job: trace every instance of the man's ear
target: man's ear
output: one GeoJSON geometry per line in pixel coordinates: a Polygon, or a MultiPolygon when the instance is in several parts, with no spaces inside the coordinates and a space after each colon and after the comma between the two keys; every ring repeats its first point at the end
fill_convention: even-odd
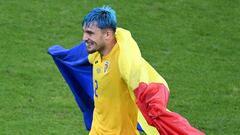
{"type": "Polygon", "coordinates": [[[108,40],[112,38],[113,34],[112,30],[108,29],[106,29],[105,32],[104,36],[106,40],[107,39],[108,40]]]}

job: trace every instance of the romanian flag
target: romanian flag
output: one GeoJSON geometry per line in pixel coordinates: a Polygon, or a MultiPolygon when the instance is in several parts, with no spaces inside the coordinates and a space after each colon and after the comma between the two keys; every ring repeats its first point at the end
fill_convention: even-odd
{"type": "MultiPolygon", "coordinates": [[[[121,28],[117,28],[116,34],[116,38],[120,48],[119,61],[118,59],[120,72],[122,77],[128,86],[131,96],[131,97],[136,103],[139,109],[138,116],[138,129],[144,131],[148,135],[159,135],[157,134],[166,135],[203,135],[205,134],[193,127],[189,124],[187,120],[180,115],[174,112],[169,111],[167,108],[168,99],[169,95],[169,90],[168,86],[166,82],[142,57],[139,49],[136,42],[132,37],[129,31],[121,28]]],[[[65,49],[60,46],[56,45],[49,48],[48,52],[52,57],[67,83],[72,91],[78,105],[83,113],[85,124],[87,129],[90,130],[91,126],[93,110],[94,108],[93,93],[92,66],[89,62],[86,47],[84,42],[83,42],[71,49],[65,49]]]]}

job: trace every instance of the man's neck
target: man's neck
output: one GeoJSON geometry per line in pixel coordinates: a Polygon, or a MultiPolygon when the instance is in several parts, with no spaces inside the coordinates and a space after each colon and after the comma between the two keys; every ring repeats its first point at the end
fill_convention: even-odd
{"type": "Polygon", "coordinates": [[[104,50],[99,52],[101,55],[101,57],[108,55],[111,51],[115,45],[117,43],[116,38],[114,38],[108,43],[107,43],[104,49],[104,50]]]}

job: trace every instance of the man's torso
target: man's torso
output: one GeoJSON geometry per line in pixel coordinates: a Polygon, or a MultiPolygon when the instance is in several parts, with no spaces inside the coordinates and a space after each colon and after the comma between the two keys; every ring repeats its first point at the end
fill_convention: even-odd
{"type": "Polygon", "coordinates": [[[95,106],[93,118],[92,128],[89,135],[135,135],[139,134],[136,128],[137,124],[137,109],[136,105],[130,96],[129,91],[126,84],[122,79],[119,70],[118,62],[119,50],[119,46],[116,44],[108,55],[101,58],[100,53],[95,57],[93,62],[93,72],[94,94],[94,100],[95,106]]]}

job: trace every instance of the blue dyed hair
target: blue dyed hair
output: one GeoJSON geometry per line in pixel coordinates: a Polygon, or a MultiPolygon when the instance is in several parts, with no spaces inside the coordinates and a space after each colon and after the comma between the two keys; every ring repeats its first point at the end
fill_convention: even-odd
{"type": "Polygon", "coordinates": [[[87,26],[88,28],[91,24],[96,23],[96,24],[100,29],[111,28],[114,32],[116,31],[116,27],[117,23],[115,11],[109,6],[105,6],[101,7],[95,8],[88,13],[84,18],[83,23],[82,21],[82,26],[87,26]]]}

